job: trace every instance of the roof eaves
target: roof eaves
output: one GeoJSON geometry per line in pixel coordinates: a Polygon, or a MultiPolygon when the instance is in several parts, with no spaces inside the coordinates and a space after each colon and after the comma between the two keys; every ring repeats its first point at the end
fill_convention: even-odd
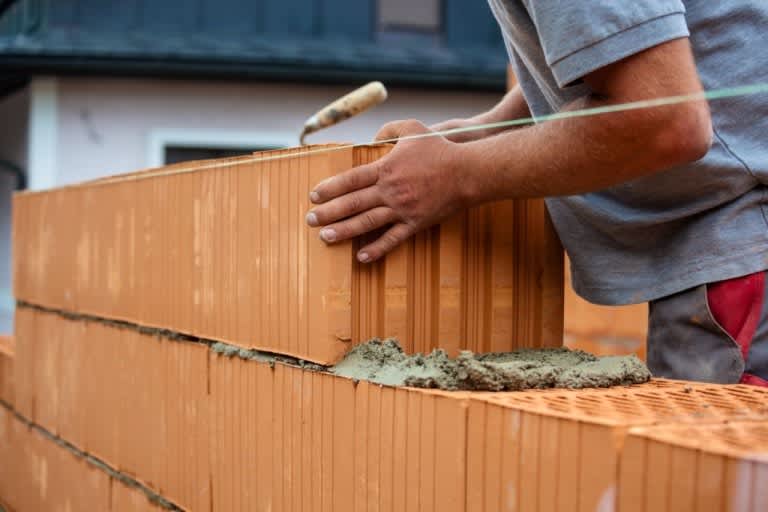
{"type": "Polygon", "coordinates": [[[20,34],[0,39],[0,70],[6,73],[99,74],[164,77],[288,80],[334,83],[372,79],[387,80],[393,85],[415,85],[431,87],[489,89],[501,91],[504,87],[506,60],[505,55],[486,48],[465,48],[457,49],[348,44],[327,41],[242,39],[235,43],[214,38],[158,36],[154,34],[135,33],[128,37],[111,37],[59,31],[43,34],[20,34]]]}
{"type": "Polygon", "coordinates": [[[4,12],[14,4],[17,0],[0,0],[0,16],[2,16],[4,12]]]}
{"type": "Polygon", "coordinates": [[[211,61],[187,59],[183,60],[166,60],[162,59],[91,57],[10,55],[6,54],[0,62],[0,71],[29,76],[36,74],[138,76],[148,77],[265,80],[270,81],[299,81],[307,83],[346,83],[373,80],[380,80],[392,86],[404,86],[450,88],[502,91],[504,87],[504,77],[502,73],[478,73],[460,69],[440,69],[414,68],[406,70],[398,66],[360,67],[329,63],[303,64],[280,62],[263,62],[211,61]]]}

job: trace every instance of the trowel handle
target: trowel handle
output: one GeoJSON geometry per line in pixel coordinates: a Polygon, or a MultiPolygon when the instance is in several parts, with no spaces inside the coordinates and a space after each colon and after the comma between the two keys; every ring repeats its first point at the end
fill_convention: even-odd
{"type": "Polygon", "coordinates": [[[387,97],[387,90],[380,81],[373,81],[355,90],[340,98],[323,108],[313,115],[305,122],[300,141],[303,146],[305,136],[326,127],[331,126],[360,113],[383,102],[387,97]]]}

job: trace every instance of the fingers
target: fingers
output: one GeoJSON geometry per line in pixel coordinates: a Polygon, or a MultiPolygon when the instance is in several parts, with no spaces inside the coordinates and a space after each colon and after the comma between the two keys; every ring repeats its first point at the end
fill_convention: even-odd
{"type": "Polygon", "coordinates": [[[343,241],[369,232],[395,222],[397,218],[396,214],[391,208],[382,206],[368,210],[355,216],[338,223],[329,225],[319,231],[319,235],[322,240],[327,243],[333,243],[343,241]]]}
{"type": "Polygon", "coordinates": [[[358,213],[366,211],[381,205],[382,203],[379,193],[375,187],[370,186],[361,190],[357,190],[328,201],[313,209],[307,214],[306,219],[307,224],[313,227],[326,225],[346,218],[358,213]]]}
{"type": "Polygon", "coordinates": [[[432,125],[428,128],[432,131],[437,132],[448,130],[462,126],[466,122],[461,119],[452,119],[451,120],[443,121],[432,125]]]}
{"type": "Polygon", "coordinates": [[[378,171],[379,165],[377,161],[357,167],[326,179],[319,183],[310,193],[310,202],[317,204],[323,203],[350,192],[365,188],[375,184],[378,178],[378,171]]]}
{"type": "Polygon", "coordinates": [[[413,234],[413,228],[405,223],[397,223],[385,232],[375,241],[364,247],[358,252],[357,257],[358,261],[365,263],[372,262],[377,260],[394,249],[413,234]]]}
{"type": "Polygon", "coordinates": [[[374,138],[375,141],[383,141],[398,138],[402,128],[401,126],[405,121],[393,121],[385,124],[377,133],[374,138]]]}
{"type": "Polygon", "coordinates": [[[415,120],[406,120],[404,121],[396,121],[385,124],[375,136],[375,141],[387,141],[399,138],[407,135],[424,133],[430,130],[420,122],[415,120]]]}

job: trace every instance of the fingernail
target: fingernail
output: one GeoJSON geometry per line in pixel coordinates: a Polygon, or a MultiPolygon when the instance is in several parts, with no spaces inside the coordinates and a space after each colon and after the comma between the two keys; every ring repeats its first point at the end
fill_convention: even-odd
{"type": "Polygon", "coordinates": [[[360,252],[357,257],[359,262],[363,263],[367,263],[370,259],[370,257],[368,253],[364,252],[360,252]]]}
{"type": "Polygon", "coordinates": [[[305,218],[306,222],[309,226],[314,227],[318,225],[318,221],[315,213],[313,212],[308,212],[305,218]]]}
{"type": "Polygon", "coordinates": [[[317,184],[314,190],[310,192],[309,197],[311,202],[316,203],[320,202],[320,197],[316,190],[329,183],[334,177],[333,176],[323,180],[317,184]]]}
{"type": "Polygon", "coordinates": [[[334,242],[336,239],[337,234],[336,233],[334,229],[326,228],[328,229],[322,229],[319,234],[321,239],[326,242],[334,242]]]}

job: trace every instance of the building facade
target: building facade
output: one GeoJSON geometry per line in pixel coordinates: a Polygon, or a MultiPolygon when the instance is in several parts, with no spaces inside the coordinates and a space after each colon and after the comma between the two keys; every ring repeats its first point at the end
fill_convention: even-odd
{"type": "Polygon", "coordinates": [[[388,102],[357,118],[309,137],[309,142],[347,141],[360,142],[371,140],[382,123],[412,117],[429,124],[449,118],[471,116],[492,106],[504,91],[506,57],[498,30],[485,1],[447,0],[300,0],[284,1],[206,0],[184,1],[0,0],[0,263],[0,332],[10,332],[13,312],[10,265],[11,193],[19,186],[41,189],[172,162],[249,152],[258,149],[297,145],[303,121],[320,107],[369,80],[381,80],[390,88],[388,102]]]}

